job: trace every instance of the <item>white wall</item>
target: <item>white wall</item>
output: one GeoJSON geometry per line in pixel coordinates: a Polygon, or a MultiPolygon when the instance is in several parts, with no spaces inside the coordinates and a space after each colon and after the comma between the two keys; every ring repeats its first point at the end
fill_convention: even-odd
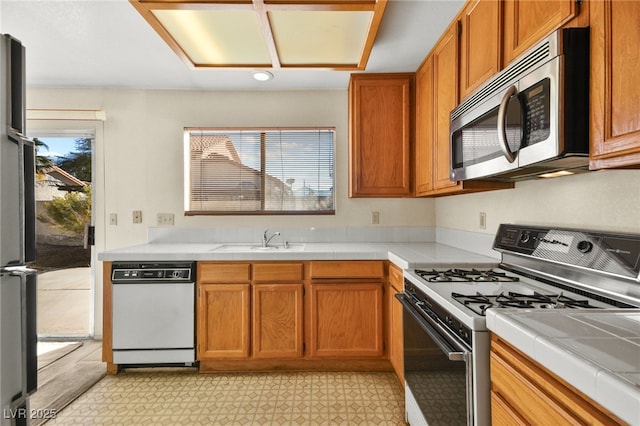
{"type": "Polygon", "coordinates": [[[97,212],[107,218],[112,212],[118,215],[118,226],[105,225],[105,241],[104,248],[108,249],[146,242],[148,227],[156,226],[157,213],[174,213],[176,227],[238,227],[267,226],[271,228],[299,226],[333,227],[338,226],[370,226],[371,210],[380,211],[380,226],[435,226],[435,201],[430,199],[348,199],[348,111],[347,90],[300,91],[254,91],[250,92],[218,91],[31,89],[28,93],[28,109],[97,109],[105,111],[107,118],[104,124],[104,147],[96,149],[101,158],[95,158],[104,168],[104,212],[97,212]],[[323,126],[336,128],[336,216],[245,216],[185,217],[183,211],[183,128],[199,126],[267,126],[323,126]],[[143,224],[132,224],[132,210],[142,210],[143,224]]]}
{"type": "Polygon", "coordinates": [[[517,183],[514,189],[440,198],[436,202],[436,223],[438,229],[453,229],[494,235],[500,223],[517,223],[582,228],[607,231],[640,233],[640,170],[606,170],[571,176],[544,180],[526,181],[517,183]],[[479,212],[485,212],[487,224],[485,231],[479,228],[479,212]]]}
{"type": "MultiPolygon", "coordinates": [[[[491,256],[490,243],[499,223],[510,222],[555,225],[640,233],[640,170],[604,171],[543,181],[518,182],[515,189],[432,199],[348,199],[348,169],[347,90],[321,91],[238,92],[122,90],[40,89],[30,88],[26,105],[29,109],[104,110],[107,117],[106,122],[73,123],[74,128],[92,128],[96,133],[95,159],[97,171],[95,181],[96,251],[147,242],[147,228],[156,226],[156,213],[174,213],[177,227],[202,228],[263,227],[324,227],[369,226],[371,210],[380,211],[380,226],[403,226],[438,227],[438,241],[468,247],[471,240],[474,250],[491,256]],[[183,212],[183,191],[182,128],[191,126],[331,126],[336,128],[336,216],[314,216],[184,217],[183,212]],[[143,224],[132,224],[132,210],[143,210],[143,224]],[[481,211],[487,214],[487,226],[484,231],[478,228],[478,215],[481,211]],[[118,214],[118,226],[107,225],[110,212],[118,214]]],[[[102,280],[99,271],[95,276],[95,333],[100,336],[102,324],[102,280]]],[[[52,125],[65,127],[65,123],[38,122],[37,127],[43,129],[52,125]]]]}

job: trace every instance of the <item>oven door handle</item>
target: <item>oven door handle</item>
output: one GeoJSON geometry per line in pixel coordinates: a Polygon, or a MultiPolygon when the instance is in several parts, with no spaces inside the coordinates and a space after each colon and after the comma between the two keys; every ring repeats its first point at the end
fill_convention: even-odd
{"type": "Polygon", "coordinates": [[[400,302],[406,310],[417,322],[421,327],[433,340],[436,344],[447,356],[450,361],[467,361],[470,352],[461,344],[449,336],[449,332],[443,327],[432,319],[428,317],[424,317],[418,313],[403,293],[398,293],[394,295],[400,302]]]}

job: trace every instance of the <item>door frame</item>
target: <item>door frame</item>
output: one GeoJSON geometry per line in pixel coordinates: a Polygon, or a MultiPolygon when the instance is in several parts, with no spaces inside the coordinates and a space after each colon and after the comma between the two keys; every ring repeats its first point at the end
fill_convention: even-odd
{"type": "Polygon", "coordinates": [[[28,134],[59,136],[72,136],[79,135],[83,132],[94,135],[92,146],[92,220],[95,231],[95,241],[91,249],[91,267],[89,337],[101,339],[103,318],[102,305],[103,284],[102,275],[102,268],[98,267],[97,253],[105,249],[104,178],[105,174],[104,159],[104,123],[107,115],[102,111],[60,110],[31,110],[27,109],[27,126],[28,134]]]}

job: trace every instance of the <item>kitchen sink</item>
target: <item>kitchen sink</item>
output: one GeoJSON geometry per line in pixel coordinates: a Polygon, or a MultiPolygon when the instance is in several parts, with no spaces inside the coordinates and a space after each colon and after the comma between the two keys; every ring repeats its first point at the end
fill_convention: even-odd
{"type": "Polygon", "coordinates": [[[305,244],[289,244],[286,248],[282,245],[270,245],[266,247],[262,247],[261,245],[251,244],[226,244],[211,250],[213,251],[226,252],[288,252],[303,251],[305,244]]]}

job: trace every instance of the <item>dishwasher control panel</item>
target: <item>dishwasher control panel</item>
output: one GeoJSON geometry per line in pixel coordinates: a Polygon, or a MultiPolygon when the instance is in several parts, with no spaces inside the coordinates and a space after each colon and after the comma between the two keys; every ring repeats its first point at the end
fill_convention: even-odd
{"type": "Polygon", "coordinates": [[[123,283],[158,282],[195,282],[195,262],[174,263],[150,262],[144,263],[112,263],[111,281],[116,284],[123,283]]]}

